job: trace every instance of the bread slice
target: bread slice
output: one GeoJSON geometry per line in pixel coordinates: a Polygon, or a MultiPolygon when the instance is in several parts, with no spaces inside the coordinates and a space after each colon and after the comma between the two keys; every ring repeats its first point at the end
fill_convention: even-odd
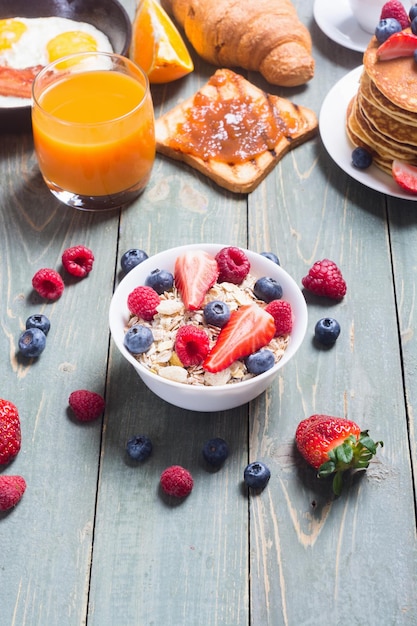
{"type": "MultiPolygon", "coordinates": [[[[227,69],[219,69],[214,75],[196,94],[178,105],[156,120],[156,146],[157,152],[185,163],[199,171],[227,190],[238,193],[249,193],[254,190],[288,151],[309,139],[316,134],[318,126],[317,117],[313,111],[305,107],[296,105],[286,99],[266,93],[252,84],[239,74],[227,69]],[[243,98],[253,106],[252,110],[256,112],[263,106],[270,107],[279,126],[283,129],[273,149],[267,149],[241,162],[227,162],[216,157],[205,158],[189,152],[186,144],[181,148],[172,145],[175,138],[181,135],[180,125],[186,121],[188,112],[193,109],[196,96],[201,94],[214,103],[220,100],[224,112],[227,103],[243,98]]],[[[251,128],[244,130],[250,134],[251,128]]]]}

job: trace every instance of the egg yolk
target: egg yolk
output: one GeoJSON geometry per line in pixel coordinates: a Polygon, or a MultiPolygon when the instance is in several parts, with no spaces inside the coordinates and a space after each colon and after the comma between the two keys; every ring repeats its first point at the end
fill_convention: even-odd
{"type": "Polygon", "coordinates": [[[22,22],[11,18],[7,19],[0,20],[0,50],[7,50],[11,48],[21,37],[23,33],[27,30],[27,26],[22,22]]]}
{"type": "Polygon", "coordinates": [[[46,46],[47,51],[50,63],[64,56],[75,53],[82,52],[93,52],[97,51],[97,43],[94,37],[88,33],[80,31],[68,31],[58,35],[49,41],[46,46]]]}

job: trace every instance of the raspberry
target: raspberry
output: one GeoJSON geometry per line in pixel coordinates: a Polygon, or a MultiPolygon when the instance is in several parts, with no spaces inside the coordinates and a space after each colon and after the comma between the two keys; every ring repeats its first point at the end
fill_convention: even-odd
{"type": "Polygon", "coordinates": [[[0,399],[0,464],[6,464],[15,458],[19,451],[21,446],[21,435],[20,420],[17,408],[12,402],[2,399],[0,399]]]}
{"type": "Polygon", "coordinates": [[[96,419],[102,415],[105,407],[105,402],[102,396],[97,393],[87,390],[76,390],[71,393],[68,401],[71,408],[77,418],[81,421],[91,421],[96,419]]]}
{"type": "Polygon", "coordinates": [[[264,308],[274,319],[275,326],[276,330],[275,335],[276,337],[285,335],[291,333],[292,329],[292,309],[289,302],[282,300],[273,300],[264,308]]]}
{"type": "Polygon", "coordinates": [[[203,329],[191,324],[187,324],[179,328],[176,335],[175,346],[176,353],[182,364],[186,367],[194,365],[199,365],[207,356],[209,349],[209,337],[203,329]]]}
{"type": "Polygon", "coordinates": [[[193,479],[189,471],[178,465],[174,465],[169,467],[162,472],[160,479],[160,483],[163,491],[168,495],[181,498],[187,496],[191,493],[193,486],[193,479]]]}
{"type": "Polygon", "coordinates": [[[226,247],[219,251],[215,257],[218,265],[219,273],[218,282],[229,282],[235,284],[240,284],[248,274],[250,269],[250,263],[247,257],[243,251],[236,247],[226,247]]]}
{"type": "Polygon", "coordinates": [[[62,256],[62,263],[66,271],[72,275],[79,277],[84,277],[93,269],[94,256],[93,252],[82,244],[77,246],[71,247],[65,250],[62,256]]]}
{"type": "Polygon", "coordinates": [[[135,315],[145,320],[149,321],[153,319],[157,312],[157,307],[160,303],[160,297],[154,289],[148,286],[138,286],[129,294],[127,303],[130,312],[135,315]]]}
{"type": "Polygon", "coordinates": [[[20,476],[0,475],[0,511],[5,511],[11,509],[21,500],[26,488],[26,482],[23,477],[20,476]]]}
{"type": "Polygon", "coordinates": [[[32,279],[32,285],[35,290],[40,296],[49,300],[57,300],[62,295],[64,288],[64,283],[61,276],[54,269],[46,268],[42,268],[36,272],[32,279]]]}
{"type": "Polygon", "coordinates": [[[324,260],[315,262],[308,274],[302,279],[302,283],[305,288],[315,294],[339,300],[343,298],[347,290],[347,286],[337,265],[332,260],[324,259],[324,260]]]}
{"type": "Polygon", "coordinates": [[[398,0],[390,0],[384,4],[381,11],[380,20],[391,18],[396,19],[400,24],[403,30],[409,26],[409,17],[402,3],[398,0]]]}

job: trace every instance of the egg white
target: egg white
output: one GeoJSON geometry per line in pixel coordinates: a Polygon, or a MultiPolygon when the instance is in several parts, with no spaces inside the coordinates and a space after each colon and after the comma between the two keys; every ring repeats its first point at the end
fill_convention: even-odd
{"type": "MultiPolygon", "coordinates": [[[[22,35],[19,40],[14,43],[11,48],[0,50],[0,65],[7,66],[17,69],[38,65],[47,65],[49,61],[46,45],[49,41],[58,35],[70,31],[79,31],[90,34],[97,41],[97,50],[103,52],[113,52],[110,41],[104,33],[92,25],[84,22],[75,21],[67,18],[57,17],[29,18],[17,17],[12,19],[25,23],[27,29],[22,35]]],[[[6,97],[0,95],[0,106],[17,106],[28,103],[27,99],[6,97]]]]}

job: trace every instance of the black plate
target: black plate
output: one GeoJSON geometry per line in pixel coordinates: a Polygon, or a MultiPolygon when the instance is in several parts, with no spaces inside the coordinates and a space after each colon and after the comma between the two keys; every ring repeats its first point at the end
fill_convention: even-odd
{"type": "MultiPolygon", "coordinates": [[[[130,44],[132,29],[129,17],[123,6],[116,0],[1,0],[0,7],[0,19],[12,17],[25,17],[29,18],[57,16],[92,24],[107,36],[115,52],[126,56],[130,44]]],[[[0,107],[0,132],[31,131],[31,106],[26,106],[12,108],[0,107]]]]}

